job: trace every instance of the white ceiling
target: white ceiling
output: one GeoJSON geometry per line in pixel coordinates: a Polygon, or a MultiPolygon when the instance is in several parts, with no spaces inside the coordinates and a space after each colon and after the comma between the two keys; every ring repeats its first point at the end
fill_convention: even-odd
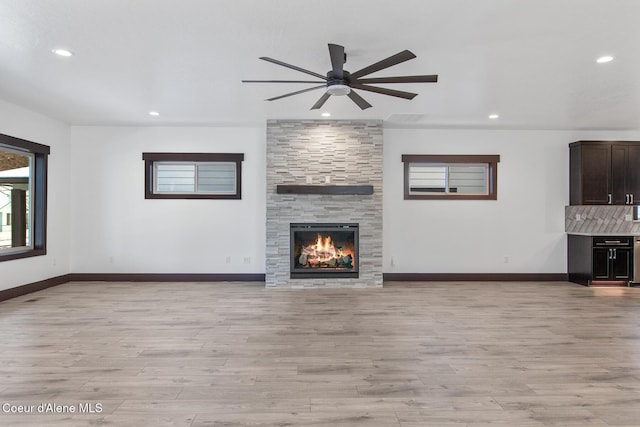
{"type": "Polygon", "coordinates": [[[410,126],[464,128],[566,129],[640,129],[640,0],[323,0],[0,0],[0,98],[73,124],[146,125],[241,125],[262,124],[267,119],[320,119],[321,111],[330,111],[333,119],[384,119],[391,126],[410,119],[410,126]],[[319,112],[309,110],[323,92],[318,90],[271,102],[263,100],[312,85],[240,83],[242,79],[314,79],[307,75],[257,59],[264,55],[323,74],[330,69],[327,42],[345,45],[348,58],[345,69],[354,71],[408,48],[417,58],[367,77],[424,74],[439,74],[439,83],[380,85],[420,94],[412,101],[366,92],[358,92],[374,106],[362,112],[348,97],[332,97],[319,112]],[[65,59],[50,53],[57,46],[72,50],[75,56],[65,59]],[[616,57],[610,64],[597,64],[594,60],[605,53],[616,57]],[[488,120],[488,114],[499,113],[499,120],[488,120]],[[160,111],[160,117],[149,117],[150,110],[160,111]]]}

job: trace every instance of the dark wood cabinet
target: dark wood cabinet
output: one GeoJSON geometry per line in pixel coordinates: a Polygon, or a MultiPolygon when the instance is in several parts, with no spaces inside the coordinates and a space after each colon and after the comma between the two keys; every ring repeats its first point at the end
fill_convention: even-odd
{"type": "Polygon", "coordinates": [[[626,174],[626,187],[631,199],[629,204],[640,204],[640,143],[633,144],[626,144],[627,150],[627,162],[625,166],[626,174]]]}
{"type": "Polygon", "coordinates": [[[610,280],[621,280],[628,282],[632,280],[633,274],[633,249],[625,248],[613,248],[611,258],[611,269],[610,280]]]}
{"type": "Polygon", "coordinates": [[[593,280],[609,280],[611,272],[610,265],[610,249],[600,248],[592,248],[592,276],[593,280]]]}
{"type": "Polygon", "coordinates": [[[640,204],[640,142],[630,141],[579,141],[570,144],[570,205],[593,205],[606,204],[623,205],[640,204]]]}
{"type": "Polygon", "coordinates": [[[594,282],[602,281],[615,282],[631,282],[633,275],[633,238],[629,236],[594,236],[568,235],[568,272],[570,281],[588,286],[594,282]]]}

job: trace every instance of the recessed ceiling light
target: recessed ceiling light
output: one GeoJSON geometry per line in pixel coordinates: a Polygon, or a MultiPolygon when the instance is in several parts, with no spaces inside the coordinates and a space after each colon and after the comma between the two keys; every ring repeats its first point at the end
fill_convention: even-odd
{"type": "Polygon", "coordinates": [[[499,115],[497,114],[491,114],[487,117],[490,119],[498,119],[499,117],[499,115]]]}
{"type": "Polygon", "coordinates": [[[53,49],[52,52],[59,56],[65,57],[69,57],[73,56],[73,53],[71,51],[64,49],[53,49]]]}
{"type": "Polygon", "coordinates": [[[596,61],[598,63],[607,63],[613,61],[614,58],[611,56],[610,56],[606,55],[608,56],[603,56],[598,58],[596,61]]]}
{"type": "Polygon", "coordinates": [[[324,117],[329,117],[332,115],[328,112],[323,112],[321,115],[324,117]]]}
{"type": "Polygon", "coordinates": [[[155,111],[150,111],[149,114],[151,116],[158,116],[160,115],[159,112],[155,111]]]}

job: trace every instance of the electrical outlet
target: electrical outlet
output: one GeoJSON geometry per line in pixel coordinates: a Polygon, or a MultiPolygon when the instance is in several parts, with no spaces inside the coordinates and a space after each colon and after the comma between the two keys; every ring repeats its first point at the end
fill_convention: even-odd
{"type": "Polygon", "coordinates": [[[227,256],[225,260],[227,264],[230,264],[231,262],[231,257],[229,256],[227,256]]]}
{"type": "Polygon", "coordinates": [[[325,176],[325,183],[328,184],[331,182],[331,177],[329,176],[325,176]]]}
{"type": "Polygon", "coordinates": [[[390,261],[390,265],[391,267],[395,267],[396,265],[394,257],[392,257],[390,261]]]}
{"type": "Polygon", "coordinates": [[[625,221],[631,222],[633,219],[631,214],[626,214],[625,217],[625,221]]]}
{"type": "Polygon", "coordinates": [[[250,264],[251,262],[251,258],[249,257],[244,257],[243,261],[245,265],[246,264],[250,264]]]}
{"type": "Polygon", "coordinates": [[[508,256],[504,256],[504,261],[505,265],[507,263],[509,263],[509,258],[508,256]]]}
{"type": "Polygon", "coordinates": [[[582,219],[581,214],[576,214],[575,216],[575,220],[577,221],[581,221],[582,219]]]}
{"type": "Polygon", "coordinates": [[[310,176],[306,176],[306,183],[308,184],[312,184],[312,177],[310,176]]]}

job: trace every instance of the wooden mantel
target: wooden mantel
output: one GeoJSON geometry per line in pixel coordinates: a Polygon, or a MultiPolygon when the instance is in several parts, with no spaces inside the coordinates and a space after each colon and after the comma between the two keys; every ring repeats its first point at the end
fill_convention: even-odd
{"type": "Polygon", "coordinates": [[[373,185],[277,185],[277,194],[309,194],[332,195],[373,195],[373,185]]]}

